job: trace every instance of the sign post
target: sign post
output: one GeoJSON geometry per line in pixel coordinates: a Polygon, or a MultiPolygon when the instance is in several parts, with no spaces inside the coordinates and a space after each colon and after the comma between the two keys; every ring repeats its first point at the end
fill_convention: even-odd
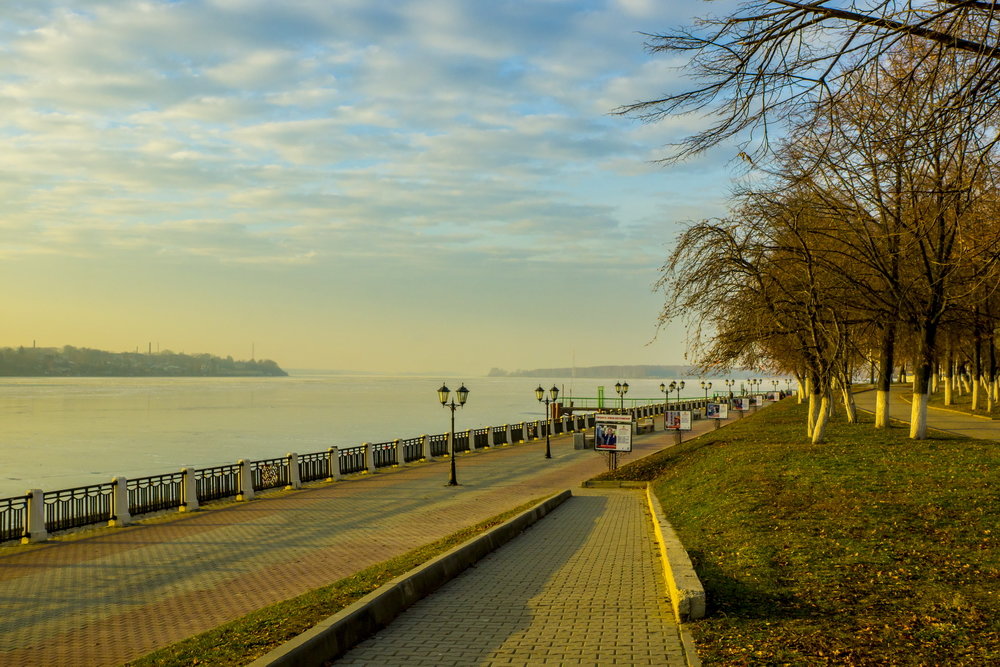
{"type": "Polygon", "coordinates": [[[690,431],[692,428],[692,411],[668,411],[664,413],[664,430],[673,430],[676,434],[676,444],[680,444],[682,438],[681,431],[690,431]]]}
{"type": "Polygon", "coordinates": [[[609,452],[609,469],[613,470],[617,468],[617,458],[618,452],[630,452],[632,448],[633,419],[631,415],[607,414],[600,414],[596,416],[595,431],[595,450],[609,452]]]}

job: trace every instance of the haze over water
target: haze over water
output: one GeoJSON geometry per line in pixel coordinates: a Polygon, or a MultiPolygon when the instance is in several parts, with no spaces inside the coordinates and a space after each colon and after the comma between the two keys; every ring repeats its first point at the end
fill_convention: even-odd
{"type": "MultiPolygon", "coordinates": [[[[295,373],[287,378],[9,378],[0,381],[0,497],[19,495],[29,488],[53,490],[104,482],[115,476],[135,477],[170,472],[185,466],[199,468],[234,462],[241,458],[256,459],[321,451],[331,446],[347,446],[446,432],[450,427],[450,412],[439,405],[436,392],[444,380],[453,391],[464,381],[471,393],[466,407],[456,412],[456,430],[539,419],[544,413],[534,394],[534,387],[558,385],[565,395],[596,396],[598,385],[604,385],[607,398],[616,398],[613,387],[616,380],[549,378],[469,378],[354,376],[295,373]]],[[[630,380],[629,398],[660,398],[659,380],[630,380]]],[[[685,396],[700,396],[700,389],[687,389],[685,396]]]]}

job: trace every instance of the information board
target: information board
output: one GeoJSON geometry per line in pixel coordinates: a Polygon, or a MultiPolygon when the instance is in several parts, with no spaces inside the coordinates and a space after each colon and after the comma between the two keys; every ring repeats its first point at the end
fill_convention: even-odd
{"type": "Polygon", "coordinates": [[[725,403],[709,403],[706,407],[706,418],[711,419],[728,419],[728,412],[729,406],[725,403]]]}
{"type": "Polygon", "coordinates": [[[623,451],[628,452],[632,451],[631,444],[633,423],[630,415],[599,414],[596,418],[595,431],[595,449],[603,451],[623,451]]]}
{"type": "Polygon", "coordinates": [[[667,411],[665,414],[665,421],[664,428],[667,430],[678,430],[683,431],[692,429],[692,411],[667,411]]]}

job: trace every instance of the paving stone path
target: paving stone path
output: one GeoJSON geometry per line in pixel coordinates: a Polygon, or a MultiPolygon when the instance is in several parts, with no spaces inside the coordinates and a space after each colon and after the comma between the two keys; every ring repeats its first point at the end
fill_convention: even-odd
{"type": "Polygon", "coordinates": [[[336,665],[446,665],[607,664],[681,666],[686,664],[678,629],[667,601],[662,571],[643,494],[627,490],[613,491],[573,490],[575,496],[527,531],[433,594],[413,606],[389,626],[345,655],[336,665]]]}

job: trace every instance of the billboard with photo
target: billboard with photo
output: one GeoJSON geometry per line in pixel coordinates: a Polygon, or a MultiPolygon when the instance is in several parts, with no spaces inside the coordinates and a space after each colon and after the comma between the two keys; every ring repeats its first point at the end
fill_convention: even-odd
{"type": "Polygon", "coordinates": [[[780,392],[774,391],[776,392],[770,392],[769,396],[769,400],[775,402],[780,400],[780,392]]]}
{"type": "Polygon", "coordinates": [[[764,396],[762,395],[757,395],[753,396],[753,405],[757,407],[763,406],[763,402],[764,396]]]}
{"type": "Polygon", "coordinates": [[[665,430],[678,430],[680,431],[691,430],[692,426],[692,411],[666,411],[664,417],[665,421],[664,426],[665,430]]]}
{"type": "Polygon", "coordinates": [[[633,422],[630,415],[599,414],[596,418],[595,431],[595,449],[603,451],[631,451],[631,443],[633,422]]]}
{"type": "Polygon", "coordinates": [[[725,403],[708,403],[706,407],[706,418],[711,419],[728,419],[728,412],[729,406],[725,403]]]}
{"type": "Polygon", "coordinates": [[[735,397],[733,400],[733,406],[734,410],[739,411],[749,411],[751,401],[750,397],[735,397]]]}

